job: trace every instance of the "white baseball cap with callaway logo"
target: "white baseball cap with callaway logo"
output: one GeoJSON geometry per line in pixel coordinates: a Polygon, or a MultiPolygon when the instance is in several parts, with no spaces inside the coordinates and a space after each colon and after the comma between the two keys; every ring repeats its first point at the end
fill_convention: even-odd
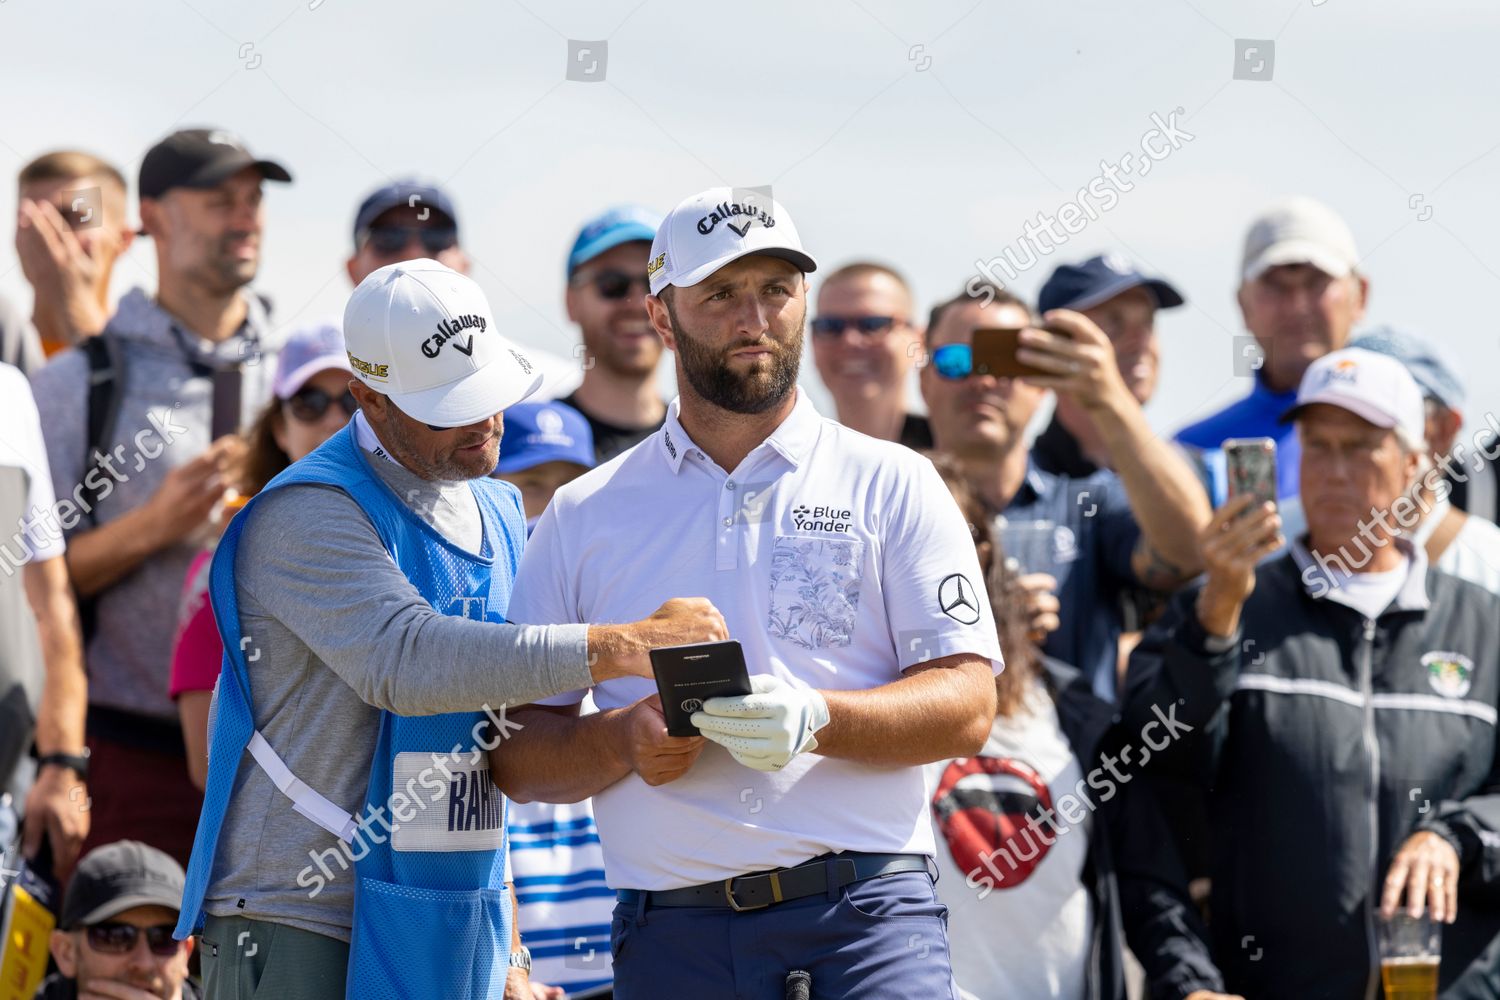
{"type": "Polygon", "coordinates": [[[1300,383],[1295,404],[1280,418],[1283,423],[1296,419],[1309,405],[1326,404],[1344,409],[1378,427],[1394,430],[1408,447],[1420,447],[1425,438],[1425,410],[1421,391],[1405,366],[1395,357],[1359,348],[1346,348],[1323,356],[1310,365],[1300,383]]]}
{"type": "Polygon", "coordinates": [[[423,423],[440,427],[458,427],[483,421],[532,395],[542,383],[543,375],[517,347],[498,333],[486,298],[476,282],[433,259],[419,259],[383,266],[366,277],[353,292],[344,312],[343,330],[350,364],[356,377],[370,388],[389,397],[402,412],[423,423]]]}
{"type": "Polygon", "coordinates": [[[804,251],[796,229],[785,209],[762,190],[717,186],[683,200],[667,216],[658,229],[651,248],[648,269],[651,294],[658,295],[669,284],[684,288],[696,285],[727,264],[752,253],[784,258],[806,273],[816,271],[816,261],[804,251]]]}

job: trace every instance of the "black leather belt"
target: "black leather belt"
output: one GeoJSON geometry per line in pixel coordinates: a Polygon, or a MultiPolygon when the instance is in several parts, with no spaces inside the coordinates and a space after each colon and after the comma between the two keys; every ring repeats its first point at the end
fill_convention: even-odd
{"type": "Polygon", "coordinates": [[[904,872],[929,872],[929,859],[923,854],[877,854],[846,852],[823,856],[797,866],[744,875],[684,888],[658,891],[618,890],[617,897],[620,902],[634,906],[644,894],[648,906],[684,907],[725,907],[738,912],[762,909],[781,902],[826,893],[829,889],[829,873],[832,869],[834,887],[840,889],[857,881],[904,872]]]}

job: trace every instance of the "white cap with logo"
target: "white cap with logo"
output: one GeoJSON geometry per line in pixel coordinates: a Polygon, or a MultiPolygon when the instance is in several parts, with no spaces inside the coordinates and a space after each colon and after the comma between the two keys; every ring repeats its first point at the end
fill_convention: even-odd
{"type": "Polygon", "coordinates": [[[1278,201],[1267,207],[1252,223],[1246,235],[1242,260],[1243,281],[1253,281],[1271,267],[1292,264],[1310,264],[1334,278],[1341,278],[1353,272],[1360,260],[1353,235],[1342,218],[1327,206],[1311,198],[1299,196],[1278,201]]]}
{"type": "Polygon", "coordinates": [[[1425,440],[1425,412],[1421,390],[1405,366],[1393,356],[1359,348],[1346,348],[1323,356],[1310,365],[1300,383],[1295,404],[1280,418],[1283,423],[1296,419],[1309,405],[1326,404],[1342,408],[1378,427],[1395,430],[1407,447],[1420,447],[1425,440]]]}
{"type": "Polygon", "coordinates": [[[786,259],[805,273],[816,271],[816,261],[804,251],[791,217],[766,191],[747,188],[716,187],[685,199],[669,213],[657,230],[647,267],[651,294],[658,295],[669,284],[684,288],[696,285],[727,264],[750,254],[762,254],[786,259]]]}
{"type": "Polygon", "coordinates": [[[458,427],[483,421],[534,394],[544,377],[517,347],[498,334],[485,296],[475,281],[432,259],[417,259],[380,267],[361,282],[345,307],[343,330],[350,363],[356,377],[371,389],[388,396],[400,410],[419,422],[440,427],[458,427]]]}

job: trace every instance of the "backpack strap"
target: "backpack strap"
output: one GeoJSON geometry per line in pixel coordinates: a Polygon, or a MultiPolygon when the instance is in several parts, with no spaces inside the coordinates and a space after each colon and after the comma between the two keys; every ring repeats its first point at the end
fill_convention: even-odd
{"type": "Polygon", "coordinates": [[[100,458],[106,455],[116,427],[125,380],[125,359],[123,350],[117,339],[106,332],[83,339],[79,346],[88,363],[87,429],[82,498],[86,503],[86,514],[92,528],[99,524],[97,510],[105,471],[100,458]],[[89,475],[99,469],[99,475],[89,475]]]}
{"type": "MultiPolygon", "coordinates": [[[[114,434],[125,383],[125,357],[120,342],[106,332],[82,340],[79,346],[88,363],[86,442],[84,474],[80,482],[80,497],[91,530],[99,526],[97,509],[107,473],[100,459],[105,455],[114,434]]],[[[86,649],[97,629],[97,595],[86,597],[80,595],[77,600],[82,635],[86,649]]]]}

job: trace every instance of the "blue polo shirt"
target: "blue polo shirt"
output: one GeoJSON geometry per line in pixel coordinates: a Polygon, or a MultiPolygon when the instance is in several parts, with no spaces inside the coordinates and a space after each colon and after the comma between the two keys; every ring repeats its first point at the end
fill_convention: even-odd
{"type": "Polygon", "coordinates": [[[1300,446],[1293,424],[1280,424],[1280,417],[1295,403],[1296,390],[1278,392],[1268,388],[1257,371],[1252,391],[1249,395],[1214,414],[1179,431],[1174,440],[1185,447],[1200,468],[1211,501],[1216,508],[1227,500],[1227,480],[1222,443],[1229,438],[1270,437],[1275,441],[1277,449],[1278,497],[1284,499],[1299,494],[1300,446]]]}
{"type": "Polygon", "coordinates": [[[1104,469],[1080,479],[1048,473],[1029,461],[1025,480],[1012,501],[995,520],[996,536],[1009,555],[1019,560],[1023,572],[1046,572],[1057,578],[1061,626],[1045,640],[1044,653],[1075,666],[1090,678],[1094,690],[1103,700],[1114,702],[1118,641],[1124,627],[1122,604],[1127,592],[1141,587],[1129,562],[1142,534],[1117,474],[1104,469]]]}

